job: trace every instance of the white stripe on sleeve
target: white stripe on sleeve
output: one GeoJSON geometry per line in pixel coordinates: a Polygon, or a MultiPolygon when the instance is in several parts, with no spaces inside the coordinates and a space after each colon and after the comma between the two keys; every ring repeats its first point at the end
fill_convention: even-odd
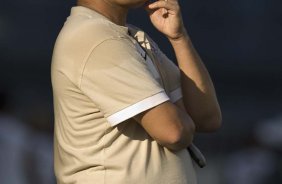
{"type": "Polygon", "coordinates": [[[136,115],[142,112],[158,105],[166,101],[170,100],[168,96],[166,95],[165,91],[162,91],[158,93],[143,100],[138,102],[115,113],[108,117],[107,118],[107,119],[111,126],[114,126],[136,115]]]}

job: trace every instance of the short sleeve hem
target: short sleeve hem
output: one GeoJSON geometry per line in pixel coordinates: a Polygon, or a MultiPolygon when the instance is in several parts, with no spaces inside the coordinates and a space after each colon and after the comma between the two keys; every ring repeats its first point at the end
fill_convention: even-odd
{"type": "Polygon", "coordinates": [[[180,87],[176,89],[169,93],[171,94],[169,94],[171,102],[174,103],[178,100],[182,98],[183,97],[181,87],[180,87]]]}
{"type": "Polygon", "coordinates": [[[107,117],[107,119],[111,126],[114,126],[136,115],[142,112],[158,105],[166,101],[170,100],[169,98],[164,91],[162,91],[158,93],[145,99],[138,102],[130,106],[107,117]]]}

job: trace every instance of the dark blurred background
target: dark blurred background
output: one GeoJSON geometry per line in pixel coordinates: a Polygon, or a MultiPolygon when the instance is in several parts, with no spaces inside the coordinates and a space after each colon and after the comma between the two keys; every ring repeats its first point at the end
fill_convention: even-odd
{"type": "MultiPolygon", "coordinates": [[[[207,67],[214,82],[223,115],[223,126],[217,133],[197,135],[196,142],[208,159],[208,167],[198,170],[199,184],[277,184],[282,183],[282,57],[282,0],[276,0],[180,0],[183,16],[188,32],[197,50],[207,67]]],[[[53,45],[58,34],[75,1],[51,0],[0,0],[0,151],[0,184],[51,184],[55,183],[53,171],[53,115],[52,92],[50,76],[50,68],[53,45]]],[[[153,28],[147,16],[143,10],[135,10],[130,13],[128,22],[142,28],[154,38],[161,48],[170,58],[175,59],[174,55],[168,41],[153,28]]]]}

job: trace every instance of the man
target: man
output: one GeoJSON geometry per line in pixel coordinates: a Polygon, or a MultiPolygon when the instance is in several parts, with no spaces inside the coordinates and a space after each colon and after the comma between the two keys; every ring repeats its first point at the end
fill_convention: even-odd
{"type": "Polygon", "coordinates": [[[58,183],[101,184],[196,184],[196,178],[191,157],[186,149],[192,142],[195,132],[208,132],[213,131],[220,127],[221,119],[221,114],[212,82],[204,65],[193,47],[182,21],[178,0],[173,0],[150,2],[146,0],[79,0],[77,6],[73,8],[56,42],[53,55],[52,66],[52,80],[54,99],[55,123],[54,151],[55,155],[55,171],[58,183]],[[153,25],[168,38],[174,49],[176,55],[179,68],[162,53],[151,39],[142,30],[126,24],[127,11],[131,8],[139,7],[145,5],[153,25]]]}

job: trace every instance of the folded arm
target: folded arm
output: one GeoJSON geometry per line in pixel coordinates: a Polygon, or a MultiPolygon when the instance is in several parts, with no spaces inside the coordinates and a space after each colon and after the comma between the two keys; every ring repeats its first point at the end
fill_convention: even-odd
{"type": "Polygon", "coordinates": [[[187,148],[191,144],[193,140],[194,135],[195,127],[194,123],[190,116],[182,109],[176,105],[169,101],[167,101],[153,108],[143,112],[135,116],[134,118],[146,131],[149,135],[161,145],[175,151],[187,148]]]}
{"type": "Polygon", "coordinates": [[[217,99],[213,84],[208,72],[195,49],[187,33],[182,19],[180,5],[177,0],[171,0],[167,1],[156,1],[149,4],[146,8],[149,14],[151,21],[157,30],[164,34],[169,40],[174,50],[181,73],[181,83],[184,105],[187,112],[193,120],[196,126],[196,131],[203,132],[210,132],[218,129],[221,125],[221,111],[217,99]]]}
{"type": "Polygon", "coordinates": [[[174,49],[177,59],[178,65],[180,69],[181,73],[181,84],[183,96],[183,104],[185,107],[186,111],[191,117],[194,121],[196,126],[196,131],[201,132],[211,132],[217,130],[221,125],[222,120],[220,107],[217,100],[216,93],[214,88],[213,83],[205,66],[193,46],[192,43],[187,34],[181,38],[176,40],[170,40],[174,49]]]}

